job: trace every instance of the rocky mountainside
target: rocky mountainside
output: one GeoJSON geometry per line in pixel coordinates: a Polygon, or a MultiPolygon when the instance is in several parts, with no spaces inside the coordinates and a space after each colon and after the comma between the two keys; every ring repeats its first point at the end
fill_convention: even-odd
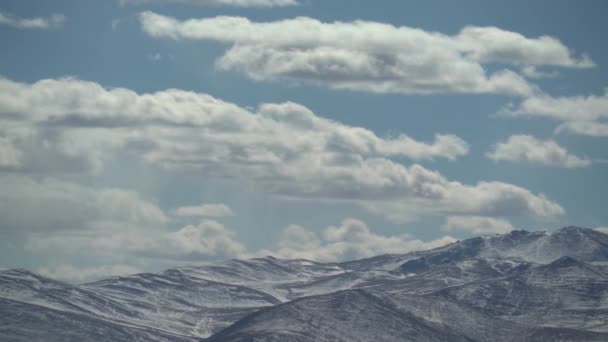
{"type": "Polygon", "coordinates": [[[306,260],[283,260],[270,257],[245,260],[236,260],[170,269],[156,274],[147,273],[121,277],[114,277],[79,285],[63,283],[23,270],[0,270],[0,340],[7,341],[270,341],[568,341],[608,341],[608,235],[589,229],[567,227],[553,232],[514,231],[509,234],[472,238],[432,250],[396,255],[387,255],[341,263],[319,263],[306,260]]]}

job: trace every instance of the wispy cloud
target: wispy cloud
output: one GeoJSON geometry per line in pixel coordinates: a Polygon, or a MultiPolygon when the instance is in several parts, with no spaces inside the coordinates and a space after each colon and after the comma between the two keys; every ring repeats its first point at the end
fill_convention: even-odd
{"type": "Polygon", "coordinates": [[[0,12],[0,25],[6,25],[11,26],[15,28],[22,29],[50,29],[57,28],[62,26],[66,20],[66,17],[62,14],[54,14],[47,17],[23,18],[18,17],[10,14],[0,12]]]}
{"type": "Polygon", "coordinates": [[[182,217],[224,217],[233,216],[234,214],[230,207],[224,204],[218,203],[213,203],[209,204],[202,204],[195,206],[185,206],[174,209],[171,213],[175,216],[182,217]]]}
{"type": "Polygon", "coordinates": [[[480,234],[492,234],[496,233],[501,234],[506,233],[514,229],[509,221],[504,219],[499,218],[472,216],[448,216],[442,227],[442,231],[451,232],[461,231],[479,235],[480,234]]]}

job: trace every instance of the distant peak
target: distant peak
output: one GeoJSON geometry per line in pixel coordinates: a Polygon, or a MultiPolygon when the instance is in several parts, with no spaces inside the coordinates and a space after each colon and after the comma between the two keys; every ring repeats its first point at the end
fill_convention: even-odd
{"type": "Polygon", "coordinates": [[[570,256],[564,256],[554,261],[548,265],[546,266],[554,268],[556,267],[560,268],[563,267],[567,267],[581,265],[582,263],[576,259],[570,256]]]}
{"type": "Polygon", "coordinates": [[[517,230],[513,230],[508,233],[504,234],[504,236],[513,237],[522,237],[530,234],[530,232],[526,230],[520,229],[515,229],[517,230]]]}
{"type": "Polygon", "coordinates": [[[576,226],[567,226],[558,230],[558,232],[584,232],[588,230],[590,230],[589,229],[576,226]]]}

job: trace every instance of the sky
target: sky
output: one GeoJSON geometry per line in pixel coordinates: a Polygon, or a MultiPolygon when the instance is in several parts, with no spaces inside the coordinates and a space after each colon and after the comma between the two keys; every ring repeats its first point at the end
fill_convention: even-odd
{"type": "Polygon", "coordinates": [[[606,1],[446,1],[272,0],[4,0],[0,5],[0,148],[0,267],[22,267],[72,282],[227,259],[266,256],[338,261],[431,248],[473,236],[506,233],[514,229],[552,230],[571,225],[607,230],[608,218],[605,208],[608,179],[608,51],[600,36],[608,30],[606,1]]]}

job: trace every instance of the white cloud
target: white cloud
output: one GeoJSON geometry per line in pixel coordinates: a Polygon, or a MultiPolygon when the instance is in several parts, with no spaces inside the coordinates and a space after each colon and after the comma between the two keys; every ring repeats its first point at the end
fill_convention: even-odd
{"type": "Polygon", "coordinates": [[[46,17],[26,18],[21,18],[8,14],[0,12],[0,25],[4,24],[15,28],[22,29],[50,29],[59,27],[63,25],[66,19],[65,15],[59,14],[54,14],[50,16],[46,17]]]}
{"type": "Polygon", "coordinates": [[[537,117],[542,117],[562,121],[592,121],[604,119],[608,119],[608,93],[602,95],[554,97],[547,94],[540,94],[524,99],[518,107],[514,109],[504,109],[503,114],[514,116],[537,117]]]}
{"type": "Polygon", "coordinates": [[[164,259],[183,260],[190,260],[194,261],[198,260],[223,259],[241,255],[247,250],[244,245],[236,240],[233,233],[218,222],[210,220],[205,220],[196,225],[188,225],[175,232],[171,232],[156,236],[146,237],[142,237],[141,242],[126,248],[131,253],[141,256],[151,257],[164,259]]]}
{"type": "Polygon", "coordinates": [[[442,230],[448,232],[463,231],[478,235],[489,234],[502,234],[507,233],[514,229],[510,222],[504,219],[487,217],[471,216],[448,216],[442,227],[442,230]]]}
{"type": "Polygon", "coordinates": [[[548,36],[542,36],[535,38],[528,38],[518,33],[504,30],[494,27],[484,27],[466,26],[456,38],[459,42],[461,50],[470,55],[476,60],[484,62],[499,62],[523,65],[548,65],[584,68],[593,67],[594,63],[585,55],[578,58],[573,57],[571,51],[556,38],[548,36]]]}
{"type": "Polygon", "coordinates": [[[298,1],[294,0],[120,0],[121,5],[132,4],[148,4],[152,3],[161,4],[181,4],[196,5],[219,6],[251,7],[276,7],[293,6],[298,5],[298,1]]]}
{"type": "MultiPolygon", "coordinates": [[[[154,260],[158,262],[196,262],[270,255],[283,258],[301,258],[322,261],[345,261],[389,253],[406,253],[411,251],[435,248],[456,241],[453,237],[446,236],[430,241],[424,241],[412,238],[407,235],[389,236],[373,233],[364,222],[354,219],[346,219],[338,226],[329,226],[320,235],[297,225],[290,225],[283,232],[277,244],[269,249],[252,251],[236,238],[235,234],[218,222],[209,220],[203,221],[197,225],[188,225],[174,232],[164,231],[147,231],[143,230],[126,232],[115,231],[112,235],[97,231],[77,232],[38,233],[30,235],[25,247],[27,252],[44,253],[51,251],[56,255],[71,257],[84,254],[106,260],[113,258],[120,260],[130,260],[137,264],[146,264],[145,260],[154,260]]],[[[121,266],[116,268],[104,266],[83,270],[67,265],[61,265],[56,267],[44,267],[43,273],[64,279],[88,279],[106,274],[133,273],[126,267],[121,266]]]]}
{"type": "Polygon", "coordinates": [[[596,137],[608,137],[608,121],[607,123],[595,121],[575,121],[571,122],[566,122],[558,126],[555,133],[567,133],[574,134],[591,136],[596,137]]]}
{"type": "Polygon", "coordinates": [[[133,192],[120,189],[104,188],[91,188],[50,178],[39,181],[34,180],[28,177],[15,175],[0,175],[0,226],[2,230],[25,232],[38,231],[46,231],[100,229],[102,230],[117,226],[126,228],[133,227],[145,227],[151,229],[165,225],[167,218],[158,206],[146,201],[133,192]]]}
{"type": "Polygon", "coordinates": [[[516,108],[505,108],[499,113],[506,116],[517,117],[545,118],[554,120],[562,123],[556,130],[557,133],[569,133],[593,136],[608,136],[608,92],[601,95],[553,97],[547,94],[539,94],[525,98],[516,108]]]}
{"type": "Polygon", "coordinates": [[[416,220],[419,216],[448,215],[489,216],[514,216],[549,217],[562,215],[566,212],[561,206],[550,200],[543,194],[534,194],[526,189],[503,182],[489,182],[481,181],[474,185],[466,185],[459,182],[449,181],[437,173],[433,173],[415,165],[412,169],[418,182],[412,185],[414,193],[401,198],[397,197],[391,200],[366,201],[362,205],[370,211],[382,215],[395,222],[407,222],[416,220]]]}
{"type": "Polygon", "coordinates": [[[453,237],[447,236],[431,241],[424,241],[413,239],[407,235],[393,236],[385,236],[372,232],[364,222],[350,218],[345,220],[338,226],[330,226],[325,229],[321,236],[300,226],[290,225],[284,231],[276,249],[271,251],[266,250],[257,252],[258,255],[267,254],[285,258],[300,258],[319,261],[339,261],[352,260],[390,253],[406,253],[411,251],[429,249],[441,246],[456,241],[453,237]]]}
{"type": "Polygon", "coordinates": [[[403,134],[384,138],[365,128],[349,126],[319,116],[303,106],[296,103],[262,104],[255,110],[249,110],[204,94],[173,89],[147,94],[139,94],[124,88],[106,89],[95,83],[69,79],[50,79],[28,84],[0,79],[0,112],[7,114],[0,129],[0,135],[23,153],[24,168],[31,172],[39,169],[48,174],[48,168],[57,163],[56,171],[100,169],[113,154],[130,152],[148,164],[170,170],[187,170],[200,173],[204,177],[235,178],[253,183],[256,189],[277,195],[303,199],[352,202],[388,217],[401,220],[418,215],[501,215],[550,216],[563,214],[562,207],[543,196],[513,185],[497,182],[480,182],[471,186],[450,180],[417,164],[407,166],[388,159],[399,155],[414,160],[445,158],[452,160],[468,153],[468,144],[454,135],[437,134],[432,142],[419,142],[403,134]]]}
{"type": "Polygon", "coordinates": [[[233,216],[234,214],[230,207],[224,204],[218,203],[220,204],[203,204],[196,206],[185,206],[174,209],[171,213],[175,216],[182,217],[191,217],[195,216],[202,217],[222,217],[233,216]]]}
{"type": "Polygon", "coordinates": [[[497,161],[504,161],[528,163],[565,168],[581,168],[591,165],[591,161],[587,159],[578,157],[569,153],[567,150],[552,140],[540,140],[534,137],[527,135],[511,135],[505,142],[501,142],[495,145],[493,150],[487,154],[488,158],[497,161]]]}
{"type": "Polygon", "coordinates": [[[239,71],[256,80],[284,79],[324,85],[334,89],[344,89],[382,93],[499,93],[517,95],[529,95],[536,92],[536,88],[519,75],[509,70],[501,70],[490,74],[483,68],[486,63],[498,63],[516,65],[550,65],[564,67],[590,67],[594,64],[586,57],[574,57],[571,51],[557,39],[545,36],[531,38],[493,27],[465,27],[456,35],[452,36],[404,26],[398,27],[383,23],[363,21],[325,23],[311,18],[302,17],[271,22],[254,22],[242,17],[220,17],[184,20],[184,21],[147,11],[142,13],[140,18],[143,30],[152,37],[216,41],[232,45],[217,62],[218,69],[239,71]]]}
{"type": "MultiPolygon", "coordinates": [[[[415,159],[447,158],[454,159],[468,153],[468,144],[454,135],[437,135],[432,143],[420,143],[403,134],[391,139],[382,139],[366,128],[348,126],[318,116],[305,107],[294,103],[264,104],[254,113],[230,103],[224,102],[208,95],[172,89],[152,94],[140,95],[127,89],[120,88],[107,90],[95,83],[66,78],[57,80],[42,80],[31,85],[0,79],[0,108],[2,112],[20,116],[39,124],[85,128],[115,128],[139,126],[182,126],[185,132],[188,127],[202,127],[217,135],[208,138],[210,144],[213,140],[234,138],[237,134],[249,144],[271,144],[273,139],[286,139],[286,130],[303,134],[302,143],[318,144],[309,148],[326,148],[330,150],[341,150],[370,155],[403,156],[415,159]],[[262,141],[262,136],[270,135],[262,141]]],[[[254,157],[274,157],[269,154],[255,156],[255,148],[242,147],[241,155],[249,153],[254,157]]],[[[173,133],[166,129],[157,133],[173,133]]],[[[110,136],[107,140],[116,140],[117,136],[110,136]]],[[[237,141],[227,145],[238,145],[237,141]]],[[[286,143],[275,142],[280,146],[286,143]]]]}
{"type": "Polygon", "coordinates": [[[79,267],[69,264],[62,264],[54,266],[39,268],[37,272],[50,278],[68,281],[74,283],[81,283],[87,281],[92,281],[112,276],[120,276],[133,274],[142,272],[141,270],[135,267],[127,265],[108,265],[89,267],[79,267]]]}
{"type": "Polygon", "coordinates": [[[195,256],[200,255],[224,256],[239,255],[245,251],[245,247],[233,238],[234,234],[228,230],[221,224],[217,222],[206,220],[195,226],[191,225],[183,228],[176,232],[169,235],[170,241],[170,249],[175,250],[179,250],[178,254],[187,253],[195,256]]]}

